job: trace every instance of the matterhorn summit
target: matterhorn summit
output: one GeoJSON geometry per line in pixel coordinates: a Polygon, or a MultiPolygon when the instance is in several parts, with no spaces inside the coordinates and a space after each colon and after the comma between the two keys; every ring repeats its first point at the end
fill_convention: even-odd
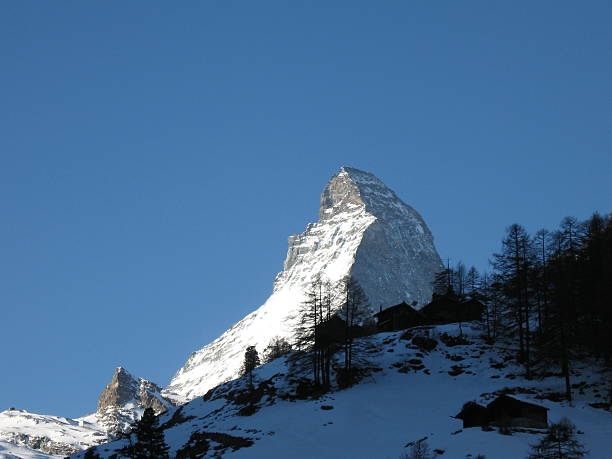
{"type": "Polygon", "coordinates": [[[193,353],[171,381],[167,389],[189,400],[202,395],[215,386],[238,375],[246,346],[254,344],[261,353],[273,336],[291,336],[291,321],[304,298],[305,289],[318,275],[334,283],[349,275],[358,281],[367,295],[373,311],[405,301],[421,307],[431,299],[433,277],[442,267],[440,258],[434,246],[433,237],[422,217],[412,208],[400,200],[397,195],[373,174],[348,167],[343,167],[325,186],[321,199],[319,222],[309,224],[302,234],[291,236],[283,271],[277,275],[272,294],[263,305],[240,321],[213,342],[193,353]]]}

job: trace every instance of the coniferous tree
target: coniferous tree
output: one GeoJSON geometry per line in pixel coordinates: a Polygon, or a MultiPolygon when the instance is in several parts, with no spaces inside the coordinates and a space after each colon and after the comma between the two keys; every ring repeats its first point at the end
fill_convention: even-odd
{"type": "Polygon", "coordinates": [[[101,459],[101,457],[98,453],[97,455],[96,449],[95,447],[91,447],[85,451],[84,458],[85,459],[101,459]]]}
{"type": "Polygon", "coordinates": [[[249,386],[252,390],[253,386],[253,370],[260,365],[260,361],[258,353],[255,346],[247,346],[244,357],[244,360],[241,371],[243,375],[248,376],[249,380],[249,386]]]}
{"type": "Polygon", "coordinates": [[[467,284],[467,270],[463,262],[459,261],[456,266],[454,272],[454,290],[462,301],[465,297],[467,284]]]}
{"type": "Polygon", "coordinates": [[[466,278],[465,282],[466,286],[466,295],[473,299],[478,299],[480,295],[480,291],[479,287],[480,281],[480,276],[477,269],[473,266],[469,268],[466,274],[466,278]]]}
{"type": "Polygon", "coordinates": [[[158,419],[152,408],[146,408],[141,419],[137,424],[133,431],[137,441],[124,453],[129,457],[133,459],[168,459],[168,447],[165,442],[163,431],[159,428],[158,419]]]}
{"type": "Polygon", "coordinates": [[[577,303],[580,296],[576,274],[576,268],[579,238],[578,237],[578,226],[576,220],[571,217],[566,217],[561,224],[561,230],[553,233],[551,239],[551,248],[546,275],[550,291],[551,306],[542,340],[539,346],[539,356],[545,362],[554,362],[559,364],[565,381],[566,398],[571,404],[572,398],[571,383],[570,379],[571,371],[570,365],[580,333],[580,323],[577,303]]]}
{"type": "MultiPolygon", "coordinates": [[[[300,306],[294,321],[295,325],[294,342],[296,348],[304,352],[311,362],[314,382],[317,386],[328,386],[330,382],[330,371],[333,346],[337,340],[332,325],[335,314],[333,310],[333,290],[330,282],[317,276],[309,286],[305,293],[305,299],[300,306]]],[[[296,360],[302,360],[303,356],[296,355],[296,360]]]]}
{"type": "Polygon", "coordinates": [[[357,336],[357,330],[370,315],[369,302],[367,297],[357,280],[349,276],[344,278],[342,282],[343,292],[343,303],[339,313],[344,322],[345,329],[344,346],[344,370],[348,376],[352,373],[354,357],[354,340],[357,336]]]}
{"type": "Polygon", "coordinates": [[[485,307],[484,314],[485,325],[487,333],[487,338],[489,341],[493,340],[493,317],[491,303],[491,297],[489,289],[489,275],[485,271],[480,278],[477,291],[477,295],[478,299],[482,302],[485,307]]]}
{"type": "Polygon", "coordinates": [[[586,452],[583,446],[576,438],[576,427],[569,419],[563,418],[559,423],[551,424],[544,438],[538,443],[532,446],[532,450],[527,459],[579,459],[585,457],[586,452]]]}
{"type": "Polygon", "coordinates": [[[453,290],[453,287],[455,275],[453,270],[449,266],[441,271],[435,274],[433,284],[432,282],[434,294],[442,295],[447,293],[453,290]]]}
{"type": "Polygon", "coordinates": [[[528,378],[530,374],[530,364],[531,360],[530,351],[531,344],[530,335],[530,292],[528,280],[530,271],[533,261],[533,254],[531,242],[529,236],[524,228],[517,224],[513,224],[506,231],[506,236],[502,242],[502,252],[494,254],[493,265],[503,290],[503,295],[510,314],[514,319],[514,327],[519,337],[519,361],[524,363],[528,378]]]}
{"type": "Polygon", "coordinates": [[[402,455],[399,459],[433,459],[434,455],[430,451],[428,443],[423,439],[415,441],[411,447],[409,452],[402,455]]]}
{"type": "Polygon", "coordinates": [[[264,363],[268,363],[288,353],[292,350],[291,344],[285,338],[276,336],[272,338],[266,347],[264,351],[263,358],[264,363]]]}
{"type": "Polygon", "coordinates": [[[534,251],[536,255],[535,267],[532,278],[533,280],[535,299],[537,307],[538,329],[538,338],[542,338],[544,323],[547,319],[549,308],[549,301],[550,297],[549,290],[549,285],[547,276],[550,247],[550,232],[544,228],[536,232],[533,242],[534,247],[534,251]]]}

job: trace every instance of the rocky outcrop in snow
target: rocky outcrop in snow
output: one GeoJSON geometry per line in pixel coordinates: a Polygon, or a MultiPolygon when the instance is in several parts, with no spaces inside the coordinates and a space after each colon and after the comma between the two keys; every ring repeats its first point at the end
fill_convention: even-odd
{"type": "Polygon", "coordinates": [[[344,166],[329,182],[322,193],[319,222],[308,225],[304,233],[290,237],[288,251],[283,270],[276,278],[273,293],[263,306],[247,316],[216,340],[190,356],[184,367],[175,374],[168,389],[190,400],[220,383],[237,376],[246,346],[255,344],[260,352],[274,335],[291,336],[291,320],[303,299],[305,287],[319,274],[335,283],[349,274],[357,279],[367,294],[373,309],[389,306],[404,301],[422,306],[431,299],[433,275],[443,267],[433,243],[433,237],[422,217],[412,208],[404,203],[382,182],[372,174],[344,166]]]}
{"type": "Polygon", "coordinates": [[[164,412],[174,404],[161,394],[161,388],[155,384],[142,378],[136,378],[123,368],[117,367],[111,381],[100,395],[96,415],[98,422],[110,435],[115,435],[126,430],[131,424],[139,419],[146,408],[152,408],[157,415],[164,412]]]}

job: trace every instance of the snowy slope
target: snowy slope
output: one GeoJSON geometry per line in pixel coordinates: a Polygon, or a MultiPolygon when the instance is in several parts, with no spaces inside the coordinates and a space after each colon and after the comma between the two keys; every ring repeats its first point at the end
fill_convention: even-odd
{"type": "Polygon", "coordinates": [[[0,440],[0,459],[39,459],[62,458],[66,456],[60,455],[53,455],[47,454],[21,446],[19,446],[13,443],[0,440]]]}
{"type": "MultiPolygon", "coordinates": [[[[68,455],[87,447],[107,441],[107,436],[94,419],[75,419],[30,413],[24,410],[16,410],[10,409],[0,413],[0,440],[5,442],[50,454],[68,455]]],[[[0,457],[5,453],[0,452],[0,457]]]]}
{"type": "MultiPolygon", "coordinates": [[[[543,398],[547,393],[562,391],[562,378],[554,377],[528,381],[521,378],[521,369],[506,362],[506,349],[489,346],[477,337],[480,332],[477,327],[463,326],[472,344],[449,347],[441,343],[431,353],[423,352],[406,340],[400,339],[401,332],[376,335],[367,355],[372,369],[371,375],[352,388],[331,392],[317,400],[296,400],[291,396],[295,390],[295,376],[282,358],[257,369],[257,381],[264,384],[266,394],[258,404],[260,410],[249,416],[239,416],[239,393],[246,388],[244,380],[233,381],[216,389],[204,399],[199,398],[162,417],[161,422],[166,423],[165,438],[171,449],[171,458],[187,444],[193,446],[205,439],[210,445],[206,457],[269,458],[279,457],[306,458],[397,458],[408,449],[406,444],[426,437],[431,449],[444,451],[443,457],[454,459],[484,454],[488,459],[520,459],[526,457],[530,445],[538,441],[543,431],[528,429],[508,435],[476,428],[463,429],[461,421],[454,418],[464,403],[471,400],[486,403],[504,390],[514,397],[549,407],[549,421],[555,422],[567,415],[580,430],[579,438],[590,452],[590,459],[609,459],[612,442],[612,413],[591,407],[588,403],[597,400],[610,375],[580,367],[574,381],[584,389],[576,390],[575,407],[543,398]]],[[[105,457],[126,444],[124,440],[95,448],[105,457]]],[[[457,333],[457,325],[437,327],[434,337],[441,332],[457,333]]]]}
{"type": "Polygon", "coordinates": [[[421,216],[397,197],[394,192],[372,174],[344,166],[329,182],[322,193],[319,222],[308,225],[304,233],[290,237],[288,251],[283,270],[276,278],[272,294],[263,306],[247,316],[213,342],[191,355],[186,363],[175,375],[167,388],[187,399],[192,399],[222,382],[236,377],[247,345],[255,345],[261,351],[274,335],[289,336],[291,318],[302,301],[305,288],[319,273],[334,283],[349,274],[353,275],[365,290],[373,309],[394,305],[402,301],[417,302],[421,307],[431,299],[431,282],[435,273],[441,269],[441,262],[433,243],[433,238],[421,216]]]}

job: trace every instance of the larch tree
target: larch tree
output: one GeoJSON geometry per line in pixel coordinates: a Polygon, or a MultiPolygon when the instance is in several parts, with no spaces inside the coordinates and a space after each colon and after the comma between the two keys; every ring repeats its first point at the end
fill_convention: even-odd
{"type": "Polygon", "coordinates": [[[353,370],[354,350],[354,340],[357,336],[357,332],[359,328],[370,315],[370,311],[369,302],[367,296],[357,280],[350,276],[346,276],[342,281],[343,301],[342,306],[339,311],[340,318],[344,321],[345,332],[344,341],[344,370],[347,375],[351,375],[353,370]]]}
{"type": "Polygon", "coordinates": [[[532,450],[527,459],[580,459],[586,456],[586,452],[583,445],[576,439],[576,427],[569,419],[564,418],[558,423],[554,423],[549,427],[545,436],[541,441],[532,446],[532,450]]]}
{"type": "Polygon", "coordinates": [[[245,351],[244,359],[241,373],[249,378],[249,386],[252,391],[253,385],[253,370],[260,365],[260,358],[255,346],[248,346],[245,351]]]}
{"type": "Polygon", "coordinates": [[[525,365],[527,377],[530,377],[531,350],[530,327],[530,293],[528,281],[530,268],[533,261],[533,254],[531,242],[529,235],[521,225],[514,224],[506,229],[506,236],[502,241],[502,252],[494,254],[493,266],[503,288],[503,293],[506,300],[506,304],[514,318],[515,326],[519,339],[519,361],[525,365]]]}

